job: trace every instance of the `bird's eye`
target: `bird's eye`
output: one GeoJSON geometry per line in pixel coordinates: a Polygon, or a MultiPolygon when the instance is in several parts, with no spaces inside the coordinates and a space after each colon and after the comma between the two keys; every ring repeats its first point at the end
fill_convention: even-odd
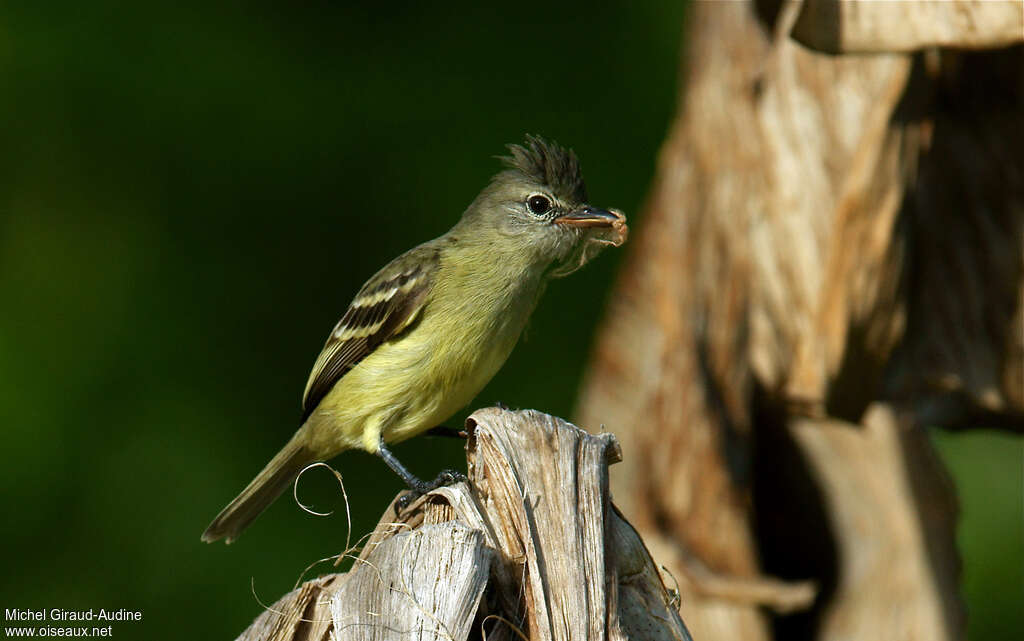
{"type": "Polygon", "coordinates": [[[552,207],[551,200],[545,196],[540,194],[536,194],[529,197],[526,202],[530,212],[536,215],[541,215],[547,213],[552,207]]]}

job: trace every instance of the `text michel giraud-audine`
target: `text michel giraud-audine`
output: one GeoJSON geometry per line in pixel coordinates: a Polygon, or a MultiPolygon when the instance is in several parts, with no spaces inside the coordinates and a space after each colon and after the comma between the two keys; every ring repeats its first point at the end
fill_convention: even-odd
{"type": "Polygon", "coordinates": [[[106,622],[129,621],[140,621],[142,617],[142,612],[123,609],[110,610],[106,609],[69,610],[60,608],[42,609],[35,610],[28,609],[6,608],[5,613],[6,621],[33,621],[38,622],[43,621],[66,622],[106,622]]]}

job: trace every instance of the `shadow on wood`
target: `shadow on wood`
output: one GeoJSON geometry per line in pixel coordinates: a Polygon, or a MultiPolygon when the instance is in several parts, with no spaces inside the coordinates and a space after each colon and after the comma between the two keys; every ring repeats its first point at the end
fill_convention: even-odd
{"type": "Polygon", "coordinates": [[[608,465],[622,458],[617,442],[611,434],[592,435],[559,419],[532,410],[512,412],[491,407],[475,412],[467,421],[471,434],[467,447],[469,482],[435,490],[399,512],[394,502],[388,507],[350,572],[325,576],[307,582],[266,610],[239,638],[243,641],[433,639],[625,640],[690,640],[672,598],[640,537],[609,500],[608,465]]]}

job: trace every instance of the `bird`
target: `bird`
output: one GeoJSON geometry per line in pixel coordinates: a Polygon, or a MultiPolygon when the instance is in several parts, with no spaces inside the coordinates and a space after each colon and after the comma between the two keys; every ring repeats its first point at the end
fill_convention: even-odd
{"type": "Polygon", "coordinates": [[[330,459],[347,450],[362,450],[378,456],[404,480],[415,496],[465,477],[446,470],[431,482],[418,479],[391,453],[390,446],[437,427],[472,400],[507,360],[549,280],[565,276],[582,267],[606,246],[621,246],[628,234],[625,216],[619,211],[590,206],[576,153],[538,136],[528,135],[524,144],[506,145],[510,155],[499,157],[502,166],[448,232],[395,258],[364,283],[331,333],[314,364],[304,391],[300,428],[244,490],[219,513],[202,535],[202,541],[234,541],[309,465],[330,459]]]}

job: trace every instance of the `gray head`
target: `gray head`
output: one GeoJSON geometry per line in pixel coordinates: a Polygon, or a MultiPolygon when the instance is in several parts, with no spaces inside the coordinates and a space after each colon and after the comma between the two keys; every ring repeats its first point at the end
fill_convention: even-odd
{"type": "Polygon", "coordinates": [[[604,245],[622,245],[628,232],[623,214],[589,206],[577,156],[572,151],[534,135],[527,135],[525,145],[509,144],[510,156],[499,157],[506,169],[496,174],[466,212],[460,224],[482,225],[507,238],[502,244],[512,247],[518,255],[551,264],[554,268],[550,275],[560,276],[570,273],[584,264],[604,245]]]}

